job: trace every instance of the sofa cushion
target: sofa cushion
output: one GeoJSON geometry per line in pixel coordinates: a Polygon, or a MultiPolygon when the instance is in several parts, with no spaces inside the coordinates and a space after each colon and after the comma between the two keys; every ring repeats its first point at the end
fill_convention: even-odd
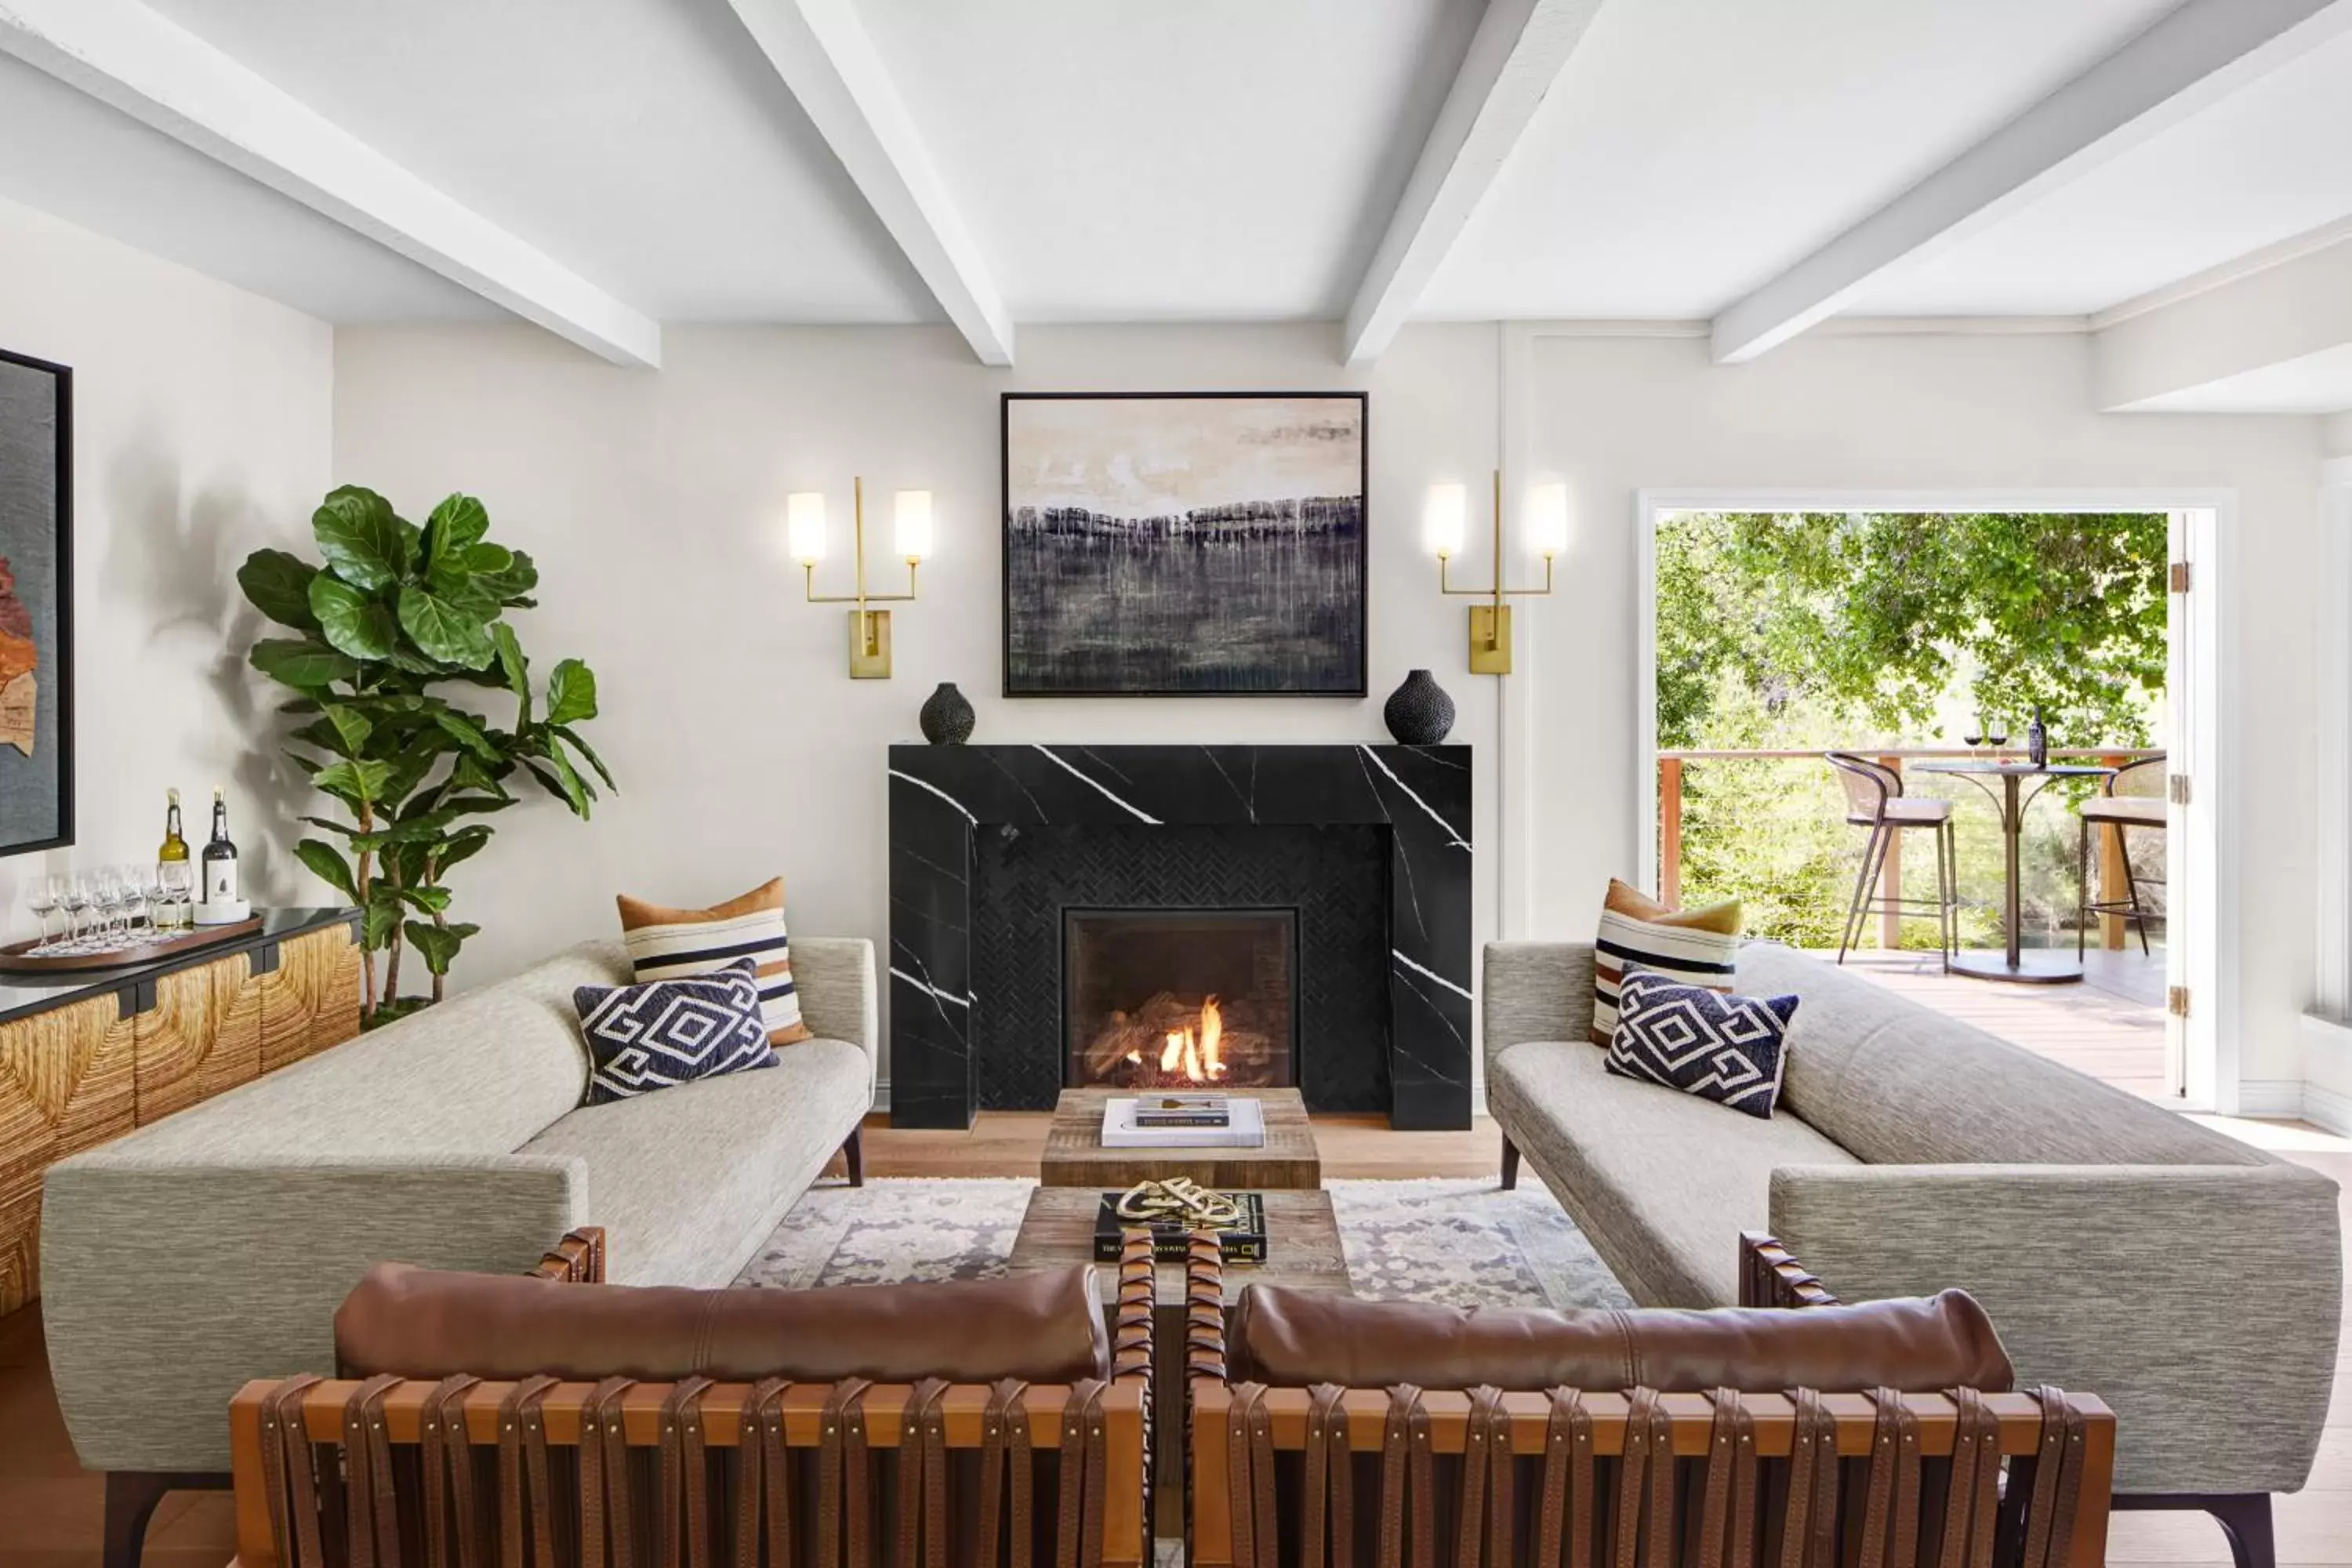
{"type": "Polygon", "coordinates": [[[1685,984],[1730,991],[1742,919],[1742,906],[1736,899],[1693,910],[1677,910],[1652,899],[1620,879],[1610,880],[1596,936],[1593,1007],[1590,1042],[1605,1047],[1611,1044],[1617,1017],[1620,983],[1627,965],[1637,965],[1668,975],[1685,984]]]}
{"type": "Polygon", "coordinates": [[[2011,1388],[2015,1373],[1988,1315],[1965,1291],[1796,1310],[1729,1308],[1708,1311],[1462,1308],[1419,1302],[1369,1300],[1337,1293],[1257,1285],[1245,1289],[1233,1316],[1228,1342],[1234,1378],[1292,1388],[1329,1383],[1377,1389],[1405,1383],[1435,1389],[1468,1389],[1486,1384],[1507,1390],[1654,1388],[1668,1392],[1873,1389],[1928,1393],[1960,1386],[1998,1393],[2011,1388]]]}
{"type": "Polygon", "coordinates": [[[775,1053],[765,1028],[754,961],[747,958],[706,974],[615,986],[582,986],[573,994],[584,1042],[593,1062],[586,1104],[604,1104],[704,1079],[775,1066],[775,1053]]]}
{"type": "Polygon", "coordinates": [[[784,1046],[810,1038],[813,1032],[803,1021],[793,972],[785,913],[784,883],[777,877],[749,892],[705,910],[671,909],[623,895],[617,899],[619,916],[636,980],[645,982],[704,974],[748,956],[755,963],[763,1019],[772,1046],[784,1046]]]}
{"type": "Polygon", "coordinates": [[[535,1278],[433,1270],[381,1263],[347,1296],[334,1316],[335,1358],[343,1375],[435,1379],[463,1373],[495,1381],[542,1373],[584,1382],[613,1376],[670,1381],[691,1374],[749,1382],[771,1375],[819,1382],[854,1376],[906,1384],[934,1375],[969,1384],[1010,1377],[1045,1384],[1108,1376],[1110,1356],[1091,1266],[991,1279],[788,1290],[753,1288],[707,1289],[567,1284],[535,1278]]]}
{"type": "Polygon", "coordinates": [[[1739,954],[1739,986],[1796,993],[1802,1003],[1789,1037],[1782,1104],[1868,1163],[2254,1164],[2265,1163],[2260,1152],[2153,1104],[1906,999],[1825,962],[1775,944],[1751,944],[1739,954]]]}
{"type": "Polygon", "coordinates": [[[1494,1056],[1487,1082],[1488,1100],[1512,1138],[1640,1305],[1697,1308],[1725,1306],[1737,1302],[1740,1232],[1766,1228],[1770,1173],[1785,1165],[1853,1164],[1853,1156],[1793,1114],[1767,1121],[1727,1115],[1722,1108],[1665,1088],[1609,1074],[1601,1053],[1581,1043],[1530,1041],[1509,1047],[1494,1056]]]}
{"type": "Polygon", "coordinates": [[[587,1166],[586,1215],[607,1231],[610,1278],[621,1284],[727,1285],[871,1108],[869,1061],[860,1049],[839,1040],[812,1039],[778,1053],[775,1068],[696,1081],[640,1098],[572,1110],[525,1146],[521,1152],[579,1157],[587,1166]]]}
{"type": "Polygon", "coordinates": [[[111,1147],[158,1162],[233,1163],[512,1153],[580,1102],[589,1067],[571,1001],[576,986],[625,981],[629,973],[618,942],[572,948],[499,984],[467,992],[142,1129],[111,1147]]]}
{"type": "Polygon", "coordinates": [[[1786,1028],[1800,1002],[1796,996],[1746,997],[1681,984],[1663,975],[1630,965],[1620,985],[1621,1010],[1605,1061],[1610,1073],[1663,1085],[1763,1119],[1771,1117],[1782,1080],[1786,1028]]]}

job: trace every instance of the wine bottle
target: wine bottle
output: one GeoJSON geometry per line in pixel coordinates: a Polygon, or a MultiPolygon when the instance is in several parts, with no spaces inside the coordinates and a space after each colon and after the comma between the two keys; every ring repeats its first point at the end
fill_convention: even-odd
{"type": "MultiPolygon", "coordinates": [[[[188,846],[184,837],[179,791],[175,787],[168,790],[166,831],[157,853],[160,885],[167,874],[160,868],[172,866],[185,866],[190,858],[188,846]]],[[[159,926],[176,925],[181,906],[170,900],[157,899],[153,904],[156,914],[152,918],[159,926]]]]}
{"type": "Polygon", "coordinates": [[[237,849],[228,833],[225,788],[215,787],[211,837],[203,852],[204,898],[206,903],[215,905],[234,904],[239,899],[237,849]]]}
{"type": "Polygon", "coordinates": [[[2048,755],[2047,733],[2041,708],[2037,706],[2028,731],[2029,760],[2032,767],[2039,769],[2047,766],[2048,755]]]}

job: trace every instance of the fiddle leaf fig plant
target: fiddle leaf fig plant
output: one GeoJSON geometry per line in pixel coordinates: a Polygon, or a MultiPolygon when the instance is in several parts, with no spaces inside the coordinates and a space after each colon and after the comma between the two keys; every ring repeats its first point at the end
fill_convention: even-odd
{"type": "Polygon", "coordinates": [[[295,635],[263,638],[249,650],[250,664],[295,693],[279,710],[294,718],[286,753],[348,816],[302,818],[332,837],[302,838],[297,857],[362,910],[364,1019],[372,1026],[442,998],[449,968],[477,925],[451,920],[447,873],[487,846],[494,829],[481,819],[516,805],[519,774],[583,819],[614,777],[580,730],[598,714],[594,675],[580,659],[564,658],[549,669],[541,700],[508,612],[533,607],[538,574],[527,553],[489,542],[488,511],[475,497],[451,494],[418,526],[399,516],[381,494],[349,485],[330,492],[312,518],[320,566],[280,549],[254,552],[236,574],[244,595],[268,619],[295,635]],[[413,948],[430,978],[429,996],[401,995],[402,953],[413,948]],[[512,721],[503,727],[480,705],[512,698],[512,721]]]}

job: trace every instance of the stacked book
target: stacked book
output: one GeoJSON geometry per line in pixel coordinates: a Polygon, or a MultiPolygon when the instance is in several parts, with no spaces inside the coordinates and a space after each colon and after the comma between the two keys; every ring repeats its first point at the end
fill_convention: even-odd
{"type": "MultiPolygon", "coordinates": [[[[1262,1263],[1267,1258],[1267,1237],[1262,1194],[1252,1192],[1223,1193],[1241,1208],[1242,1217],[1234,1226],[1216,1231],[1223,1260],[1228,1263],[1262,1263]]],[[[1122,1218],[1118,1212],[1121,1193],[1102,1193],[1094,1240],[1094,1257],[1097,1262],[1115,1262],[1120,1256],[1123,1229],[1136,1227],[1139,1222],[1122,1218]]],[[[1179,1264],[1187,1258],[1192,1230],[1180,1222],[1173,1220],[1150,1224],[1156,1262],[1179,1264]]]]}
{"type": "Polygon", "coordinates": [[[1170,1094],[1136,1097],[1111,1097],[1105,1101],[1101,1137],[1102,1147],[1130,1149],[1188,1148],[1259,1148],[1265,1142],[1261,1103],[1255,1098],[1170,1094]]]}

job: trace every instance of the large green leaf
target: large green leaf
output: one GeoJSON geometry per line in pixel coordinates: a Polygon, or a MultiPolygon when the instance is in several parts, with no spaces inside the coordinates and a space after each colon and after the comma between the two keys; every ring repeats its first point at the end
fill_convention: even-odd
{"type": "Polygon", "coordinates": [[[320,770],[310,781],[317,788],[353,804],[375,802],[381,795],[385,783],[393,772],[393,764],[387,761],[345,759],[320,770]]]}
{"type": "Polygon", "coordinates": [[[376,895],[364,908],[362,918],[362,946],[371,951],[380,951],[388,947],[399,932],[403,908],[388,889],[380,884],[371,891],[376,895]]]}
{"type": "Polygon", "coordinates": [[[519,706],[517,729],[526,728],[531,721],[532,697],[529,676],[529,665],[512,628],[501,621],[492,625],[490,631],[499,665],[505,675],[509,688],[517,696],[519,706]]]}
{"type": "Polygon", "coordinates": [[[447,888],[436,886],[412,886],[402,889],[402,900],[411,907],[433,914],[445,913],[449,906],[452,895],[447,888]]]}
{"type": "Polygon", "coordinates": [[[349,863],[341,852],[332,846],[318,839],[306,838],[297,842],[296,854],[306,867],[349,900],[357,903],[359,897],[355,877],[349,863]]]}
{"type": "Polygon", "coordinates": [[[452,867],[479,852],[493,837],[493,829],[486,825],[476,824],[460,828],[450,834],[441,849],[436,863],[437,871],[445,877],[452,867]]]}
{"type": "Polygon", "coordinates": [[[481,618],[469,616],[433,592],[412,584],[402,587],[398,603],[399,624],[422,651],[431,658],[468,668],[484,668],[499,653],[481,618]]]}
{"type": "Polygon", "coordinates": [[[581,755],[591,766],[608,789],[617,793],[617,785],[611,773],[597,752],[572,729],[566,725],[552,725],[552,731],[581,755]]]}
{"type": "Polygon", "coordinates": [[[236,572],[237,580],[248,601],[274,622],[305,631],[316,629],[318,624],[309,600],[310,584],[319,574],[316,568],[283,550],[266,549],[251,553],[236,572]]]}
{"type": "Polygon", "coordinates": [[[576,772],[561,755],[550,753],[547,767],[528,759],[522,764],[548,793],[564,800],[575,815],[584,819],[591,815],[591,799],[586,786],[576,772]]]}
{"type": "Polygon", "coordinates": [[[348,656],[333,648],[308,640],[264,639],[254,645],[247,657],[250,663],[264,674],[281,682],[313,692],[336,680],[350,680],[359,673],[359,666],[348,656]]]}
{"type": "Polygon", "coordinates": [[[499,576],[511,570],[515,563],[515,553],[503,546],[488,542],[478,542],[467,548],[460,558],[466,571],[479,575],[499,576]]]}
{"type": "Polygon", "coordinates": [[[314,538],[335,574],[362,590],[381,588],[400,580],[410,570],[414,545],[407,528],[383,496],[361,487],[346,486],[331,492],[313,517],[314,538]]]}
{"type": "Polygon", "coordinates": [[[471,931],[457,926],[437,927],[423,921],[411,920],[404,927],[404,932],[423,958],[430,973],[436,975],[445,974],[457,955],[466,935],[473,934],[471,931]]]}
{"type": "Polygon", "coordinates": [[[465,552],[485,536],[489,523],[486,510],[478,499],[455,492],[434,508],[422,532],[425,571],[430,574],[464,560],[465,552]]]}
{"type": "Polygon", "coordinates": [[[503,761],[501,753],[478,720],[471,716],[456,710],[446,710],[435,715],[436,722],[447,734],[457,740],[477,757],[492,763],[503,761]]]}
{"type": "Polygon", "coordinates": [[[580,659],[568,658],[558,662],[551,671],[548,687],[546,721],[552,725],[569,724],[593,718],[597,714],[595,678],[591,670],[580,659]]]}
{"type": "Polygon", "coordinates": [[[504,603],[511,605],[532,591],[538,585],[539,574],[528,552],[517,550],[510,552],[510,561],[503,569],[494,571],[484,565],[474,566],[478,579],[504,603]]]}
{"type": "Polygon", "coordinates": [[[389,606],[333,574],[315,574],[309,584],[310,606],[327,643],[357,659],[375,660],[388,658],[397,643],[398,628],[389,606]]]}
{"type": "Polygon", "coordinates": [[[334,703],[321,707],[322,717],[292,731],[291,738],[343,757],[358,757],[374,729],[361,711],[347,704],[334,703]]]}

